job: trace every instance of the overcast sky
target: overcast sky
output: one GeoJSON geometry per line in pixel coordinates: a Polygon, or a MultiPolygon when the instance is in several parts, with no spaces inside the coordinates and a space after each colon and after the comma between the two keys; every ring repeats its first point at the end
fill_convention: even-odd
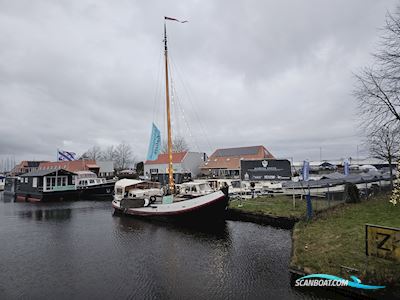
{"type": "MultiPolygon", "coordinates": [[[[131,145],[137,159],[145,159],[153,120],[165,132],[162,47],[163,15],[189,20],[186,24],[171,22],[167,23],[171,56],[174,93],[174,132],[185,136],[192,150],[210,153],[217,148],[239,146],[264,145],[277,157],[292,157],[296,160],[310,159],[318,160],[322,148],[322,159],[355,157],[363,139],[358,129],[356,102],[351,94],[354,83],[353,73],[372,62],[371,54],[377,47],[386,12],[394,10],[399,1],[354,0],[230,1],[174,1],[28,0],[0,0],[0,158],[15,156],[17,161],[24,159],[55,159],[57,148],[82,153],[94,144],[103,147],[125,141],[131,145]]],[[[360,147],[360,157],[367,153],[360,147]]]]}

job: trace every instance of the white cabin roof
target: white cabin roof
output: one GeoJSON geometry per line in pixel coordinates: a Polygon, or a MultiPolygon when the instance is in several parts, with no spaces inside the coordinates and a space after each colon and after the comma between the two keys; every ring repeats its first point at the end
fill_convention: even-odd
{"type": "Polygon", "coordinates": [[[97,178],[97,175],[94,173],[90,171],[77,171],[75,172],[78,176],[78,178],[97,178]]]}
{"type": "Polygon", "coordinates": [[[116,187],[120,187],[125,188],[125,187],[135,185],[146,181],[131,179],[125,179],[127,178],[119,180],[115,183],[115,184],[116,187]]]}

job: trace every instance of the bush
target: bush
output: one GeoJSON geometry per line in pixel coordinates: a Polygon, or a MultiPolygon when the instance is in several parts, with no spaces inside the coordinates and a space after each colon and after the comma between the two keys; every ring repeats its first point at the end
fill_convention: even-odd
{"type": "Polygon", "coordinates": [[[352,183],[346,183],[345,185],[344,194],[345,202],[348,203],[356,203],[360,202],[360,194],[358,189],[356,185],[352,183]]]}

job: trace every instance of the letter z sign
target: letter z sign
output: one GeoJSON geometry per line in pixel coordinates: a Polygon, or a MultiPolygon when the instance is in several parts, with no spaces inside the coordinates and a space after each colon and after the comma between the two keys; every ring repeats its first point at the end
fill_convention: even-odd
{"type": "Polygon", "coordinates": [[[399,261],[400,263],[400,228],[395,228],[376,225],[369,224],[365,224],[366,232],[366,256],[374,256],[390,260],[399,261]]]}

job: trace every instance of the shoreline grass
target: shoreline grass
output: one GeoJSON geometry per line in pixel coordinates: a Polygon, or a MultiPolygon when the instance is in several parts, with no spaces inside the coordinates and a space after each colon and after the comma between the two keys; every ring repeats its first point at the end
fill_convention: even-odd
{"type": "MultiPolygon", "coordinates": [[[[282,217],[300,219],[306,216],[306,200],[297,198],[295,200],[295,207],[293,204],[293,200],[291,196],[279,195],[273,197],[263,196],[252,199],[232,200],[230,203],[229,208],[248,213],[254,213],[278,217],[282,217]]],[[[313,210],[316,211],[324,210],[335,206],[344,202],[342,201],[329,201],[325,199],[312,199],[313,210]]]]}
{"type": "Polygon", "coordinates": [[[366,223],[400,228],[400,205],[394,206],[389,202],[389,195],[380,195],[360,203],[341,206],[322,214],[315,220],[311,222],[301,221],[296,224],[293,231],[293,252],[291,266],[309,273],[324,273],[341,276],[341,265],[359,270],[355,275],[362,280],[371,280],[374,284],[382,283],[400,286],[400,263],[375,257],[366,257],[365,252],[365,227],[366,223]]]}

